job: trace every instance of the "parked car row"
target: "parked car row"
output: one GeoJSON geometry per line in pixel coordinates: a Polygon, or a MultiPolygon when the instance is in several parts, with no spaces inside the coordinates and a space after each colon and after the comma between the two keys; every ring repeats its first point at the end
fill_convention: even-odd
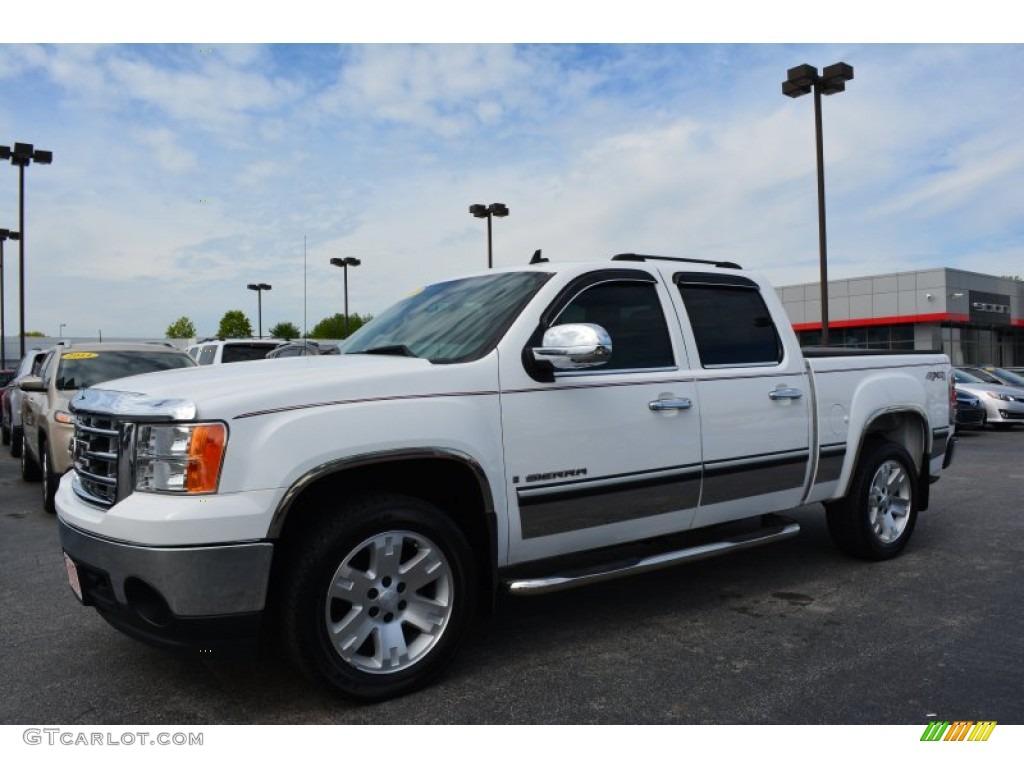
{"type": "Polygon", "coordinates": [[[1024,424],[1024,377],[1011,371],[993,366],[966,366],[953,369],[957,394],[957,428],[974,427],[979,428],[988,424],[997,429],[1010,429],[1016,424],[1024,424]]]}
{"type": "MultiPolygon", "coordinates": [[[[31,350],[14,370],[0,371],[0,408],[3,444],[10,446],[11,455],[21,459],[22,477],[29,482],[41,480],[44,508],[54,513],[54,495],[61,476],[73,465],[73,417],[67,406],[78,390],[116,378],[174,368],[273,358],[340,354],[339,345],[305,340],[286,342],[275,339],[208,339],[183,351],[164,343],[112,343],[60,344],[49,350],[31,350]]],[[[991,365],[954,368],[957,429],[1009,428],[1024,421],[1024,375],[991,365]]]]}
{"type": "Polygon", "coordinates": [[[324,354],[340,354],[339,345],[308,340],[284,341],[280,339],[206,339],[188,348],[188,352],[199,365],[205,365],[248,361],[269,358],[307,356],[314,356],[324,354]]]}

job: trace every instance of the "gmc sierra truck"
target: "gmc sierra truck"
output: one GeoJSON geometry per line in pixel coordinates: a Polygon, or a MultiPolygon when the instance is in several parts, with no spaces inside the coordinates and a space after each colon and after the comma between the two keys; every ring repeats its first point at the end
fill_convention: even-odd
{"type": "Polygon", "coordinates": [[[102,383],[75,397],[74,469],[61,482],[56,501],[68,579],[77,597],[126,634],[166,647],[192,651],[245,645],[272,629],[301,670],[349,697],[374,701],[408,692],[432,679],[451,661],[475,612],[493,606],[499,590],[525,596],[584,585],[795,536],[800,525],[776,513],[807,503],[823,503],[831,536],[840,549],[859,558],[883,561],[903,551],[929,498],[929,485],[952,460],[955,399],[949,360],[943,354],[802,350],[774,291],[763,279],[732,264],[621,253],[608,262],[556,264],[537,258],[527,267],[489,271],[424,287],[354,334],[340,356],[285,359],[157,373],[102,383]]]}

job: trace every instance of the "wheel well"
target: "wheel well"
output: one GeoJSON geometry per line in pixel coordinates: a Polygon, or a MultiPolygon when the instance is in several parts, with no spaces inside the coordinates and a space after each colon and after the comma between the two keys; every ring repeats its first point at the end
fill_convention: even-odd
{"type": "Polygon", "coordinates": [[[872,439],[885,440],[901,445],[915,462],[918,476],[917,500],[919,512],[924,510],[928,507],[930,483],[927,448],[927,423],[921,415],[910,411],[898,411],[879,415],[870,422],[865,433],[860,452],[863,453],[865,445],[872,439]]]}
{"type": "Polygon", "coordinates": [[[275,564],[287,555],[289,544],[299,540],[303,534],[327,516],[339,513],[340,501],[367,493],[382,492],[399,494],[423,500],[435,506],[453,519],[464,533],[476,558],[482,607],[490,607],[496,584],[496,535],[492,502],[474,469],[460,461],[448,458],[409,458],[342,468],[319,477],[302,489],[286,509],[284,520],[276,526],[279,545],[275,549],[275,564]]]}

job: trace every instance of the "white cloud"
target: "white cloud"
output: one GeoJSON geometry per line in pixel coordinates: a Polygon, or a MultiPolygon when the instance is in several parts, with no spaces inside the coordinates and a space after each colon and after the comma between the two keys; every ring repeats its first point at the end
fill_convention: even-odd
{"type": "MultiPolygon", "coordinates": [[[[811,100],[785,100],[777,89],[787,67],[805,58],[819,62],[850,58],[858,73],[847,92],[825,101],[830,263],[835,277],[931,266],[987,265],[979,271],[1019,273],[1024,239],[1015,191],[1024,163],[1024,140],[1017,129],[1024,112],[1014,79],[1024,47],[711,48],[674,46],[611,48],[476,46],[399,46],[223,49],[213,44],[209,58],[196,47],[0,47],[0,127],[55,151],[53,167],[29,173],[30,324],[47,329],[59,322],[122,328],[123,335],[156,334],[181,314],[190,314],[203,332],[212,332],[225,309],[256,310],[244,284],[259,279],[275,286],[264,302],[264,323],[300,319],[303,297],[302,237],[309,238],[307,303],[310,325],[339,309],[341,277],[327,259],[346,254],[364,259],[349,281],[354,312],[376,312],[420,284],[486,266],[486,225],[465,210],[470,203],[506,202],[512,214],[493,223],[497,265],[524,264],[537,247],[554,260],[606,257],[627,250],[735,260],[784,284],[816,279],[817,225],[811,100]]],[[[3,187],[0,210],[9,210],[13,192],[3,187]]]]}

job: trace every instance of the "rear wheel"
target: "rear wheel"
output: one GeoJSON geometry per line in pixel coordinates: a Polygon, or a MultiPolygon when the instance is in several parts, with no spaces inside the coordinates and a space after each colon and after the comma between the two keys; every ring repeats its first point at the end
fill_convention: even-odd
{"type": "Polygon", "coordinates": [[[21,475],[23,480],[31,482],[39,481],[41,478],[41,473],[39,465],[28,449],[27,442],[28,439],[23,430],[21,434],[20,445],[21,475]]]}
{"type": "Polygon", "coordinates": [[[887,441],[871,441],[866,446],[853,476],[847,496],[826,506],[828,527],[833,540],[840,549],[856,557],[871,560],[882,560],[894,557],[902,551],[911,537],[916,521],[916,507],[917,471],[913,461],[903,446],[887,441]]]}
{"type": "Polygon", "coordinates": [[[463,533],[443,511],[418,499],[384,494],[364,497],[345,506],[338,515],[309,528],[286,556],[281,612],[287,650],[300,669],[341,693],[361,700],[381,700],[416,690],[440,673],[457,651],[471,620],[475,603],[476,581],[474,559],[463,533]]]}
{"type": "Polygon", "coordinates": [[[22,454],[22,448],[23,430],[19,427],[11,427],[11,435],[10,452],[13,458],[19,458],[22,454]]]}

